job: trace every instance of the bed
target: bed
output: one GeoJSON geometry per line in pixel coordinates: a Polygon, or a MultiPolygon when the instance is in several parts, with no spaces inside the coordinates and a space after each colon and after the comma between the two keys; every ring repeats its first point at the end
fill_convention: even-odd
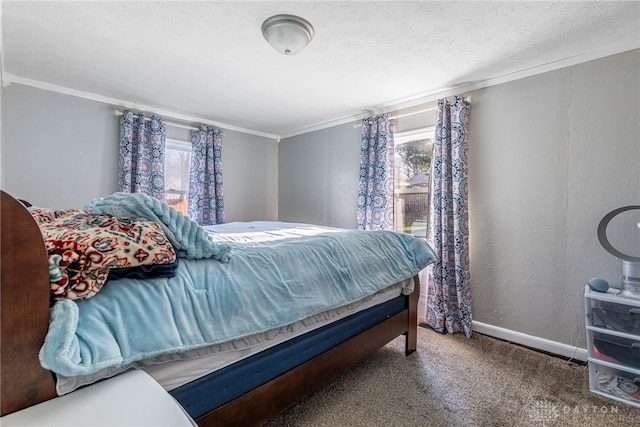
{"type": "MultiPolygon", "coordinates": [[[[435,260],[434,252],[421,240],[402,235],[402,242],[418,250],[419,256],[408,255],[414,270],[409,276],[390,280],[386,272],[366,280],[368,286],[380,276],[390,283],[374,289],[365,297],[354,297],[330,310],[317,311],[313,317],[305,315],[300,320],[275,327],[265,328],[259,338],[244,336],[232,342],[222,353],[241,353],[241,358],[208,364],[201,361],[216,356],[214,348],[227,342],[209,343],[205,350],[196,347],[187,357],[182,357],[183,352],[157,355],[158,360],[148,364],[146,359],[134,360],[123,358],[123,366],[105,368],[105,378],[134,367],[147,370],[185,409],[199,426],[260,425],[329,382],[390,341],[405,334],[407,356],[415,351],[417,335],[417,307],[420,287],[417,272],[435,260]]],[[[31,213],[15,198],[2,191],[0,200],[2,249],[1,254],[1,394],[2,416],[60,395],[60,384],[66,377],[68,393],[99,379],[75,382],[81,375],[54,374],[43,366],[49,366],[43,354],[52,340],[57,307],[71,304],[57,304],[50,308],[50,286],[49,261],[41,230],[31,213]]],[[[207,232],[212,240],[244,239],[246,235],[241,233],[231,223],[218,233],[207,232]]],[[[91,301],[104,301],[115,285],[107,284],[99,294],[83,303],[82,307],[89,307],[91,301]]],[[[240,259],[243,251],[241,242],[233,246],[232,258],[240,259]]],[[[199,321],[198,328],[207,335],[207,322],[199,321]]],[[[245,315],[258,323],[264,322],[265,317],[245,315]]],[[[88,351],[81,349],[69,352],[73,357],[88,351]]],[[[288,248],[294,252],[303,247],[297,244],[288,248]]],[[[293,228],[286,228],[285,234],[298,233],[293,228]]],[[[322,230],[322,236],[339,234],[322,230]]],[[[181,260],[179,270],[190,264],[181,260]]],[[[392,264],[404,264],[405,260],[399,259],[392,264]]],[[[267,235],[272,236],[275,231],[267,229],[267,235]]],[[[273,280],[265,271],[265,280],[273,280]]],[[[307,271],[292,263],[293,268],[307,271]]],[[[251,246],[263,246],[252,241],[251,246]]],[[[335,241],[329,246],[336,250],[335,241]]],[[[277,320],[287,323],[292,319],[277,320]]]]}

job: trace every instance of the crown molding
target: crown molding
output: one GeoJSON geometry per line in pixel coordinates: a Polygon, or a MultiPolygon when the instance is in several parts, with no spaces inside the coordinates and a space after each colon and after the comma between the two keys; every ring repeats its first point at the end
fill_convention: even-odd
{"type": "Polygon", "coordinates": [[[392,101],[374,110],[370,110],[312,126],[291,131],[280,134],[280,138],[283,139],[351,122],[355,122],[374,115],[399,112],[399,111],[435,101],[442,98],[478,90],[564,68],[632,50],[640,49],[640,38],[636,41],[614,44],[605,48],[581,53],[570,56],[487,79],[448,87],[439,88],[435,90],[392,101]]]}
{"type": "Polygon", "coordinates": [[[129,102],[124,100],[108,97],[89,92],[82,91],[49,83],[17,76],[9,73],[3,73],[3,84],[7,85],[14,83],[54,92],[99,102],[121,108],[138,110],[156,114],[165,118],[170,118],[187,123],[208,125],[224,129],[262,137],[266,138],[279,140],[279,135],[252,130],[223,123],[199,117],[166,110],[152,106],[136,103],[129,102]]]}
{"type": "Polygon", "coordinates": [[[188,123],[198,123],[276,140],[278,142],[284,139],[344,124],[356,122],[373,115],[388,113],[394,113],[431,102],[438,99],[482,89],[587,62],[620,53],[640,48],[640,40],[615,44],[602,49],[580,53],[556,60],[508,73],[488,79],[440,88],[389,102],[382,106],[295,130],[288,131],[281,134],[268,133],[231,125],[203,118],[165,110],[146,105],[135,103],[56,85],[7,73],[4,69],[4,62],[3,49],[0,53],[0,76],[3,87],[15,83],[104,103],[118,107],[148,111],[163,116],[188,123]]]}

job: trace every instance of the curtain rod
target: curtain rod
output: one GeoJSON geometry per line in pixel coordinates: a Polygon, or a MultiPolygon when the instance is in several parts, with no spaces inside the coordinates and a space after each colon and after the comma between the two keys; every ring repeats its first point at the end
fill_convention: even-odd
{"type": "MultiPolygon", "coordinates": [[[[429,108],[428,108],[407,113],[398,115],[391,115],[391,118],[396,119],[411,116],[413,115],[437,110],[437,106],[429,108]]],[[[471,103],[472,98],[470,96],[464,98],[464,102],[471,103]]]]}
{"type": "MultiPolygon", "coordinates": [[[[163,123],[168,126],[192,130],[197,130],[200,128],[192,126],[169,121],[165,121],[163,118],[163,123]]],[[[117,110],[117,108],[114,112],[116,116],[121,116],[124,114],[123,111],[117,110]]],[[[149,117],[145,117],[146,122],[151,120],[151,118],[149,117]]],[[[225,136],[225,133],[221,131],[220,134],[221,136],[225,136]]],[[[136,118],[139,116],[136,114],[134,114],[134,118],[136,118]]]]}
{"type": "MultiPolygon", "coordinates": [[[[437,110],[437,106],[429,108],[428,108],[415,111],[397,115],[390,114],[390,119],[397,119],[407,117],[418,114],[437,110]]],[[[472,99],[470,96],[464,98],[464,102],[470,103],[472,99]]],[[[359,122],[353,125],[356,127],[361,126],[362,122],[362,121],[359,122]]]]}
{"type": "Polygon", "coordinates": [[[392,120],[393,119],[397,119],[407,117],[418,114],[437,110],[437,107],[431,107],[433,108],[429,108],[415,111],[403,114],[397,115],[391,115],[392,120]]]}

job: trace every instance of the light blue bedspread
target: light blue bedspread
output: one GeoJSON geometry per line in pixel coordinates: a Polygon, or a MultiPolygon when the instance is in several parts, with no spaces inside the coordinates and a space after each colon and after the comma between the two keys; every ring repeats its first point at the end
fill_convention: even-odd
{"type": "Polygon", "coordinates": [[[263,222],[234,224],[207,227],[213,242],[229,244],[234,254],[225,264],[208,259],[186,259],[181,261],[175,277],[143,280],[125,279],[107,282],[101,292],[91,299],[77,302],[66,300],[57,302],[51,311],[50,328],[40,354],[41,365],[55,372],[69,376],[90,374],[104,368],[124,366],[136,361],[165,354],[197,349],[221,342],[284,326],[314,314],[355,302],[392,284],[411,277],[435,260],[435,253],[424,240],[405,234],[382,231],[363,231],[331,229],[307,225],[263,222]]]}

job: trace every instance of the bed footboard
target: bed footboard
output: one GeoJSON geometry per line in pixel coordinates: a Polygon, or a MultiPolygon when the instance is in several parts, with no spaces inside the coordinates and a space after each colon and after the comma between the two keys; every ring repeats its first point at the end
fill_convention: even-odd
{"type": "Polygon", "coordinates": [[[406,298],[407,304],[404,310],[291,370],[254,389],[201,417],[196,420],[200,427],[247,426],[259,426],[296,403],[309,394],[319,389],[350,369],[375,351],[400,335],[406,335],[405,354],[409,355],[416,350],[417,338],[417,307],[420,289],[418,276],[414,277],[415,291],[406,298]]]}
{"type": "Polygon", "coordinates": [[[419,276],[417,275],[413,278],[415,288],[413,293],[410,294],[407,298],[407,310],[408,320],[405,345],[405,355],[409,355],[416,351],[417,347],[418,308],[420,293],[420,283],[419,276]]]}

